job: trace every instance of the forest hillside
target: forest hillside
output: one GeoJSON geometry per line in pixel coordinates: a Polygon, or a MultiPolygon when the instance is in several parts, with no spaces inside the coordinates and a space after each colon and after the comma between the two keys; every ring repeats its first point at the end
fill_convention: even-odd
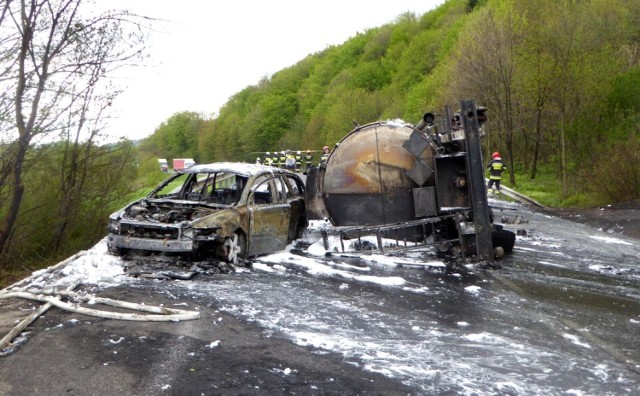
{"type": "Polygon", "coordinates": [[[436,9],[421,16],[408,13],[383,26],[372,28],[338,45],[313,54],[235,94],[212,120],[193,113],[177,113],[164,123],[142,145],[143,151],[165,157],[194,156],[198,162],[226,160],[254,160],[259,152],[289,149],[318,149],[327,143],[330,147],[352,129],[355,122],[363,124],[381,119],[400,118],[408,122],[417,122],[425,111],[441,112],[444,105],[457,107],[461,99],[472,99],[489,109],[488,133],[484,141],[485,156],[497,150],[503,154],[510,171],[507,183],[513,186],[541,177],[556,182],[563,205],[632,200],[640,196],[640,3],[617,0],[561,1],[529,0],[449,0],[436,9]]]}

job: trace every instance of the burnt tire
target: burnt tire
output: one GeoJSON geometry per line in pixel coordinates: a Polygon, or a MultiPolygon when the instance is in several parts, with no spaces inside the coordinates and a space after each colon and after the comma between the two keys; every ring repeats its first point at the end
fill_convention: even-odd
{"type": "Polygon", "coordinates": [[[126,258],[127,257],[129,253],[129,249],[117,247],[110,244],[108,244],[107,247],[108,253],[115,256],[120,257],[126,258]]]}
{"type": "Polygon", "coordinates": [[[499,229],[494,229],[492,232],[492,244],[494,249],[499,246],[504,250],[504,253],[510,253],[513,249],[515,242],[516,236],[514,232],[509,231],[505,230],[500,227],[499,229]]]}
{"type": "Polygon", "coordinates": [[[242,232],[238,231],[232,237],[228,237],[225,242],[225,246],[227,253],[226,261],[235,264],[233,265],[238,265],[241,259],[246,258],[247,250],[246,236],[242,232]]]}

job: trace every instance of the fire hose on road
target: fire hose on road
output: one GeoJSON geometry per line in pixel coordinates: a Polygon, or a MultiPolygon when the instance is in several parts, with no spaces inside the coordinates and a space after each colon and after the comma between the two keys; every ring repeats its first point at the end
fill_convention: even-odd
{"type": "MultiPolygon", "coordinates": [[[[20,298],[43,302],[44,304],[31,314],[18,323],[9,333],[0,340],[0,351],[4,349],[28,326],[52,306],[71,312],[95,317],[131,321],[181,321],[199,319],[200,313],[196,311],[192,311],[133,303],[95,296],[90,294],[72,291],[81,284],[76,283],[69,286],[64,290],[51,289],[47,290],[29,288],[29,277],[0,292],[0,299],[20,298]],[[140,312],[118,312],[106,310],[102,310],[81,306],[80,303],[91,304],[100,304],[140,312]],[[71,301],[63,301],[62,298],[66,298],[71,301]]],[[[63,267],[85,253],[83,251],[58,264],[48,268],[45,272],[52,272],[63,267]]]]}

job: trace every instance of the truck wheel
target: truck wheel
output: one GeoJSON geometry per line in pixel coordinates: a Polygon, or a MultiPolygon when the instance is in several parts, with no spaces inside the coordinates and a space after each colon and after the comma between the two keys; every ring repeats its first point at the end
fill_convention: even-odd
{"type": "Polygon", "coordinates": [[[502,247],[504,253],[508,253],[512,251],[515,244],[516,234],[513,232],[502,229],[494,229],[492,232],[492,244],[494,248],[498,247],[502,247]]]}

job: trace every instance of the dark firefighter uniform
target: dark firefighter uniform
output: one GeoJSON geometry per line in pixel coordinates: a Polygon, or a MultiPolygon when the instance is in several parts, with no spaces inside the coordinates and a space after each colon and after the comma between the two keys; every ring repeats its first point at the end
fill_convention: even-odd
{"type": "Polygon", "coordinates": [[[305,171],[308,171],[312,166],[313,155],[312,155],[310,150],[307,150],[305,157],[304,156],[305,162],[305,171]]]}
{"type": "Polygon", "coordinates": [[[500,192],[501,175],[503,171],[507,169],[506,165],[503,163],[499,153],[495,151],[492,156],[492,161],[486,166],[489,171],[489,177],[488,190],[491,195],[496,192],[500,192]],[[495,190],[492,188],[495,184],[495,190]]]}
{"type": "Polygon", "coordinates": [[[286,155],[284,151],[283,150],[280,154],[279,159],[279,167],[281,168],[285,168],[286,159],[286,155]]]}
{"type": "Polygon", "coordinates": [[[295,167],[296,172],[299,172],[301,170],[302,160],[302,156],[300,151],[297,151],[295,157],[295,167]]]}

